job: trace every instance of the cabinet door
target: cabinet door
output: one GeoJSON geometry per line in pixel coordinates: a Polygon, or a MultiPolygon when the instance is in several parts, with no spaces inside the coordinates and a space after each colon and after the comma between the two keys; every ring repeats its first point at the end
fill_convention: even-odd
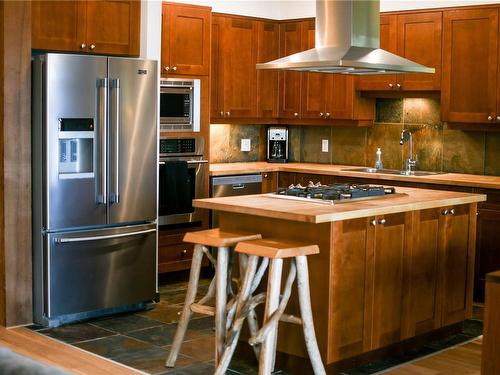
{"type": "Polygon", "coordinates": [[[441,98],[442,120],[450,122],[475,123],[488,123],[495,120],[497,105],[497,78],[498,56],[498,9],[471,9],[469,10],[456,10],[443,12],[443,69],[441,98]]]}
{"type": "Polygon", "coordinates": [[[221,49],[223,56],[222,60],[223,78],[224,83],[223,90],[223,109],[225,117],[238,118],[249,118],[256,117],[257,113],[256,84],[256,68],[257,22],[249,19],[228,17],[225,17],[222,32],[222,42],[221,49]]]}
{"type": "Polygon", "coordinates": [[[357,100],[354,88],[354,83],[355,77],[338,74],[333,74],[332,77],[326,108],[326,112],[325,116],[328,118],[339,119],[354,119],[353,110],[354,100],[357,100]]]}
{"type": "Polygon", "coordinates": [[[405,74],[398,76],[398,82],[401,86],[401,90],[439,90],[441,81],[442,25],[442,12],[433,12],[429,13],[407,14],[397,16],[397,26],[398,54],[401,56],[426,66],[435,68],[435,74],[405,74]]]}
{"type": "Polygon", "coordinates": [[[476,251],[476,265],[474,295],[474,301],[479,302],[484,302],[485,290],[485,274],[500,270],[500,244],[498,240],[498,231],[500,227],[500,210],[484,209],[478,210],[477,232],[476,251]]]}
{"type": "MultiPolygon", "coordinates": [[[[278,118],[278,71],[270,70],[257,70],[257,109],[259,118],[278,118]]],[[[262,21],[258,23],[258,39],[257,62],[262,63],[274,60],[279,58],[279,24],[275,22],[262,21]]]]}
{"type": "Polygon", "coordinates": [[[220,16],[213,16],[212,19],[211,55],[210,94],[210,116],[212,119],[217,118],[222,118],[224,114],[223,111],[223,95],[224,79],[222,65],[222,48],[221,44],[222,34],[222,30],[224,22],[224,18],[220,16]]]}
{"type": "Polygon", "coordinates": [[[262,173],[262,193],[268,193],[275,192],[277,191],[278,183],[278,172],[266,172],[262,173]]]}
{"type": "MultiPolygon", "coordinates": [[[[300,117],[301,89],[301,72],[283,71],[279,72],[280,80],[280,103],[279,118],[285,118],[292,119],[300,117]]],[[[303,49],[302,36],[302,31],[301,22],[288,23],[280,24],[280,54],[282,57],[299,52],[303,49]]]]}
{"type": "Polygon", "coordinates": [[[373,244],[375,227],[369,224],[367,218],[362,218],[334,223],[332,233],[332,248],[335,252],[332,258],[331,275],[332,275],[331,286],[333,293],[330,297],[330,302],[333,307],[330,313],[329,333],[332,341],[328,351],[328,362],[336,361],[354,356],[370,350],[371,346],[371,294],[373,290],[373,284],[370,259],[373,259],[373,244]]]}
{"type": "MultiPolygon", "coordinates": [[[[301,82],[301,107],[300,114],[301,118],[318,119],[325,119],[327,91],[332,89],[332,75],[323,73],[302,73],[301,82]]],[[[305,44],[305,49],[314,48],[315,42],[315,21],[305,21],[302,26],[303,40],[305,44]]]]}
{"type": "Polygon", "coordinates": [[[372,335],[372,349],[380,348],[391,344],[400,341],[404,334],[404,327],[407,311],[405,311],[405,300],[408,296],[407,290],[406,273],[410,256],[404,252],[411,244],[410,229],[412,212],[387,215],[376,218],[374,249],[372,260],[372,286],[373,290],[372,335]]]}
{"type": "Polygon", "coordinates": [[[87,44],[90,52],[101,54],[130,55],[135,56],[139,56],[140,22],[140,1],[134,0],[101,0],[86,2],[87,13],[86,34],[87,44]]]}
{"type": "Polygon", "coordinates": [[[430,331],[439,328],[441,324],[441,307],[439,269],[439,260],[440,240],[439,233],[440,223],[442,219],[441,209],[428,209],[415,212],[414,229],[414,238],[411,256],[410,287],[411,302],[410,309],[409,337],[419,335],[430,331]]]}
{"type": "Polygon", "coordinates": [[[163,4],[163,9],[162,51],[162,67],[168,67],[168,74],[201,75],[208,75],[209,71],[210,47],[211,11],[210,7],[203,7],[184,5],[163,4]],[[163,40],[164,37],[168,40],[163,40]]]}
{"type": "Polygon", "coordinates": [[[75,1],[32,1],[32,49],[60,51],[71,51],[86,50],[85,23],[86,13],[85,2],[75,1]]]}
{"type": "MultiPolygon", "coordinates": [[[[380,15],[380,48],[392,53],[397,53],[397,40],[396,36],[397,28],[397,15],[380,15]]],[[[372,75],[374,76],[367,75],[358,78],[356,89],[366,91],[370,90],[374,91],[389,90],[395,89],[396,81],[396,75],[372,75]]]]}
{"type": "Polygon", "coordinates": [[[471,258],[474,254],[473,247],[469,246],[471,241],[469,229],[470,222],[469,205],[454,206],[454,214],[449,214],[445,216],[445,223],[442,227],[441,239],[442,243],[442,262],[441,267],[443,279],[443,306],[442,325],[448,325],[460,322],[466,319],[468,310],[469,300],[469,284],[471,284],[473,274],[470,269],[470,265],[475,261],[471,258]]]}

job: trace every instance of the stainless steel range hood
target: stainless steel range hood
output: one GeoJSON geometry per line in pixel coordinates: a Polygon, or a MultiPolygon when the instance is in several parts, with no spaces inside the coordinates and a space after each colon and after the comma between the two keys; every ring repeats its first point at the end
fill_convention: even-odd
{"type": "Polygon", "coordinates": [[[435,69],[424,66],[386,51],[380,48],[379,32],[379,12],[380,4],[379,0],[316,0],[316,15],[315,48],[284,57],[270,62],[257,64],[257,69],[272,69],[306,71],[361,75],[374,74],[417,73],[434,73],[435,69]]]}

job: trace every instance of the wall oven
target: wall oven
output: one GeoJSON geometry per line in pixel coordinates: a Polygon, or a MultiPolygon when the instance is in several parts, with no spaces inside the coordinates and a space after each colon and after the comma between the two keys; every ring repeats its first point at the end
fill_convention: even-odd
{"type": "Polygon", "coordinates": [[[187,131],[200,132],[200,79],[171,78],[165,79],[160,79],[160,131],[187,131]]]}
{"type": "Polygon", "coordinates": [[[200,137],[160,137],[159,185],[159,202],[158,225],[182,224],[198,222],[202,220],[202,210],[192,206],[192,200],[206,197],[206,179],[208,171],[208,161],[203,157],[204,145],[204,139],[200,137]]]}

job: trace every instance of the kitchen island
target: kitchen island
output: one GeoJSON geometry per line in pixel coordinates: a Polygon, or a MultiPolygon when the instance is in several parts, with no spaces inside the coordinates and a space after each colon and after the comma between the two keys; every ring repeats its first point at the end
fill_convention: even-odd
{"type": "MultiPolygon", "coordinates": [[[[309,257],[312,308],[318,343],[324,362],[328,365],[458,323],[470,316],[472,311],[472,300],[477,203],[486,200],[486,195],[399,187],[396,194],[370,199],[331,205],[275,198],[267,194],[194,200],[194,206],[219,211],[219,227],[226,230],[241,230],[259,233],[266,238],[274,237],[318,244],[321,253],[309,257]]],[[[278,351],[300,357],[307,357],[300,327],[281,321],[278,342],[278,351]]],[[[296,298],[291,298],[288,313],[299,314],[296,298]]]]}

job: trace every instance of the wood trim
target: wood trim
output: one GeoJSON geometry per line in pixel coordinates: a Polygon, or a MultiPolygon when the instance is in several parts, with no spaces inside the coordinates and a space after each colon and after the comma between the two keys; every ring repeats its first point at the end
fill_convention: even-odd
{"type": "Polygon", "coordinates": [[[1,20],[3,47],[7,54],[2,54],[2,91],[3,105],[2,118],[3,122],[1,144],[2,153],[1,186],[3,208],[0,221],[2,233],[0,247],[0,273],[3,277],[0,281],[1,298],[0,305],[0,324],[8,327],[32,322],[32,259],[31,226],[31,81],[31,2],[6,1],[2,3],[2,16],[1,20]]]}
{"type": "Polygon", "coordinates": [[[468,319],[472,318],[473,308],[474,277],[475,265],[476,254],[477,216],[477,203],[473,203],[469,205],[469,224],[468,228],[469,232],[468,241],[467,266],[467,275],[466,298],[466,318],[468,319]]]}

